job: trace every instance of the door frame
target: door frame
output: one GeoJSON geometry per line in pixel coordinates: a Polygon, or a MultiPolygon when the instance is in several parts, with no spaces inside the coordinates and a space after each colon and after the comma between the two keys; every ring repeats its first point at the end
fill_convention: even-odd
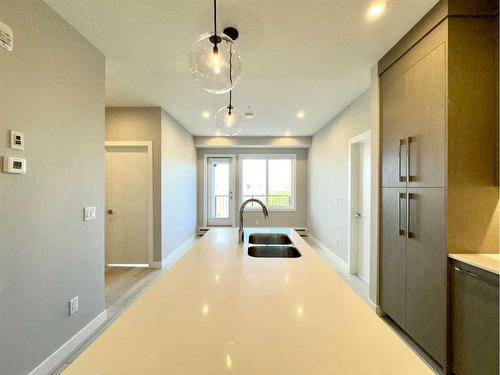
{"type": "MultiPolygon", "coordinates": [[[[373,145],[372,144],[371,129],[354,137],[349,139],[348,144],[348,152],[349,156],[348,169],[348,238],[348,268],[350,273],[357,275],[358,273],[358,268],[357,229],[356,220],[352,213],[353,207],[357,207],[357,192],[352,191],[357,187],[357,176],[359,165],[356,148],[360,144],[367,142],[370,144],[370,150],[373,145]]],[[[368,216],[368,228],[370,232],[370,243],[372,230],[370,226],[371,218],[371,212],[368,216]]],[[[370,192],[368,205],[371,211],[371,194],[370,192]]],[[[369,245],[369,255],[371,259],[371,242],[369,245]]],[[[372,274],[371,260],[369,261],[370,267],[369,273],[372,274]]],[[[371,164],[372,154],[370,151],[370,168],[371,170],[371,164]]],[[[371,175],[373,171],[370,172],[370,186],[371,184],[371,175]]],[[[370,285],[370,279],[365,281],[370,285]]]]}
{"type": "MultiPolygon", "coordinates": [[[[154,265],[153,255],[154,235],[153,196],[153,141],[105,141],[105,155],[106,155],[108,148],[119,147],[129,147],[146,148],[147,152],[148,168],[148,179],[147,183],[148,197],[148,247],[147,251],[148,255],[148,264],[151,269],[154,265]]],[[[105,208],[105,216],[106,214],[106,206],[105,208]]],[[[105,258],[106,256],[106,248],[105,250],[105,258]]],[[[105,205],[106,203],[106,196],[105,198],[105,205]]]]}
{"type": "Polygon", "coordinates": [[[230,180],[230,188],[232,185],[233,194],[233,198],[229,209],[231,218],[231,222],[230,226],[233,227],[235,226],[235,216],[236,188],[236,176],[235,172],[236,154],[204,154],[203,185],[203,218],[202,227],[208,227],[208,158],[223,158],[232,159],[230,170],[230,173],[233,177],[231,182],[230,180]]]}

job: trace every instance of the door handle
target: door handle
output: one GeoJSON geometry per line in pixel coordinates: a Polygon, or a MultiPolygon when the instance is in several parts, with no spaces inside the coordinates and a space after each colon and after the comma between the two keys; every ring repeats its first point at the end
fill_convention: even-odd
{"type": "MultiPolygon", "coordinates": [[[[405,182],[407,181],[406,176],[402,176],[401,173],[402,162],[401,159],[402,150],[402,146],[406,144],[406,140],[404,139],[399,139],[398,142],[398,172],[399,182],[405,182]]],[[[408,174],[408,170],[407,168],[407,172],[408,174]]]]}
{"type": "Polygon", "coordinates": [[[410,210],[411,208],[411,199],[415,198],[415,194],[413,193],[409,193],[407,194],[406,223],[406,237],[409,239],[414,238],[414,234],[411,230],[411,218],[410,220],[411,214],[410,210]]]}
{"type": "Polygon", "coordinates": [[[406,234],[404,229],[401,228],[401,201],[402,199],[406,199],[406,194],[404,193],[399,193],[398,198],[398,233],[400,236],[404,236],[406,234]]]}
{"type": "Polygon", "coordinates": [[[354,216],[359,219],[363,217],[362,216],[360,213],[355,213],[355,215],[354,216]]]}
{"type": "Polygon", "coordinates": [[[112,209],[108,209],[107,212],[108,214],[112,215],[116,212],[112,209]]]}

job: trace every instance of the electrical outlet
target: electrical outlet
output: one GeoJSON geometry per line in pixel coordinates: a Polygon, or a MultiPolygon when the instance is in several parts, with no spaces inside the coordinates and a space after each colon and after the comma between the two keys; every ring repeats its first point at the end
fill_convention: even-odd
{"type": "Polygon", "coordinates": [[[77,312],[79,308],[79,303],[78,296],[71,299],[68,304],[69,304],[69,314],[70,316],[77,312]]]}

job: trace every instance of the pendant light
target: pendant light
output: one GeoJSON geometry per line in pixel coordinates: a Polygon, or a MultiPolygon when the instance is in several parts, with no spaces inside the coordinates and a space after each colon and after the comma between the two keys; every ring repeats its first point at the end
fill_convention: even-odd
{"type": "Polygon", "coordinates": [[[228,136],[234,136],[238,134],[242,131],[243,124],[241,115],[232,105],[232,91],[230,91],[230,98],[229,105],[221,108],[218,110],[215,116],[216,126],[217,130],[223,135],[228,136]]]}
{"type": "Polygon", "coordinates": [[[237,47],[233,39],[225,33],[217,34],[217,5],[216,0],[214,0],[214,31],[202,35],[196,40],[191,49],[190,56],[190,66],[191,72],[196,81],[198,81],[205,90],[214,94],[221,94],[226,93],[233,89],[240,79],[241,67],[241,58],[237,51],[237,47]],[[232,55],[232,64],[230,67],[229,60],[230,55],[232,55]]]}
{"type": "MultiPolygon", "coordinates": [[[[229,105],[218,110],[215,116],[216,126],[219,132],[223,135],[230,136],[234,136],[240,133],[242,129],[242,117],[240,113],[233,108],[232,101],[232,89],[229,92],[229,105]]],[[[233,57],[230,51],[229,58],[229,80],[232,85],[233,80],[232,73],[231,74],[232,69],[233,57]]]]}

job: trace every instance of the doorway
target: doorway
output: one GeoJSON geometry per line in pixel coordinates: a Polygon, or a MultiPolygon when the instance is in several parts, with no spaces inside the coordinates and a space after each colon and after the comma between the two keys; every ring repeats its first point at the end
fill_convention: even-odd
{"type": "Polygon", "coordinates": [[[106,269],[113,267],[148,267],[152,265],[153,259],[153,193],[152,142],[105,142],[106,158],[106,204],[105,227],[105,257],[106,269]]]}
{"type": "Polygon", "coordinates": [[[348,220],[350,228],[349,231],[349,267],[350,273],[359,276],[365,283],[369,285],[370,275],[370,208],[371,186],[371,132],[369,131],[349,140],[349,169],[350,179],[349,193],[350,197],[349,202],[349,216],[348,220]]]}
{"type": "Polygon", "coordinates": [[[234,199],[233,195],[235,182],[234,173],[234,156],[226,156],[222,157],[218,156],[206,156],[207,175],[206,198],[207,226],[233,226],[234,222],[234,199]]]}

